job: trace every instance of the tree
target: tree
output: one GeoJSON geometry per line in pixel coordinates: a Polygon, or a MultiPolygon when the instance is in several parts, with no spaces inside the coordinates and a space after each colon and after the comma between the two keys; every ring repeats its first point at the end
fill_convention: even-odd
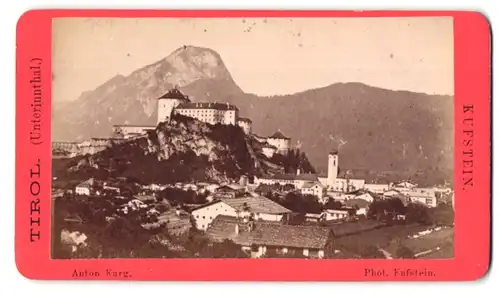
{"type": "Polygon", "coordinates": [[[322,206],[314,195],[301,195],[297,193],[293,192],[288,192],[285,196],[283,200],[276,198],[272,199],[275,201],[294,212],[303,213],[320,213],[322,210],[322,206]]]}
{"type": "Polygon", "coordinates": [[[395,215],[401,214],[405,214],[407,209],[399,198],[389,198],[391,199],[380,200],[376,200],[370,204],[368,212],[367,217],[372,219],[376,219],[380,221],[389,221],[393,219],[395,215]]]}
{"type": "Polygon", "coordinates": [[[384,259],[386,258],[384,254],[374,245],[369,245],[365,247],[364,247],[361,252],[361,256],[362,258],[371,259],[384,259]]]}
{"type": "Polygon", "coordinates": [[[277,153],[270,159],[274,163],[280,165],[284,167],[285,173],[296,173],[297,170],[299,170],[303,173],[316,173],[312,165],[304,152],[301,152],[300,149],[291,149],[284,155],[277,153]]]}
{"type": "Polygon", "coordinates": [[[334,210],[341,209],[342,207],[342,203],[333,199],[334,198],[329,198],[327,202],[324,206],[325,209],[330,209],[334,210]]]}
{"type": "Polygon", "coordinates": [[[454,224],[454,210],[451,204],[440,203],[437,207],[428,209],[428,212],[430,220],[434,225],[453,226],[454,224]]]}
{"type": "Polygon", "coordinates": [[[173,188],[167,188],[161,191],[160,190],[158,197],[161,199],[165,199],[169,201],[173,205],[186,204],[184,203],[191,204],[202,204],[206,202],[205,194],[198,194],[194,191],[190,189],[185,191],[181,189],[173,188]]]}
{"type": "Polygon", "coordinates": [[[432,223],[430,218],[429,216],[428,209],[425,205],[418,203],[409,203],[407,206],[406,221],[410,223],[418,223],[426,225],[428,225],[432,223]]]}

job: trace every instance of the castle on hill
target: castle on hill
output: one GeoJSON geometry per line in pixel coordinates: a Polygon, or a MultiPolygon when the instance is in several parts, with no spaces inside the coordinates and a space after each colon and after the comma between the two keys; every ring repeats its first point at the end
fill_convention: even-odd
{"type": "Polygon", "coordinates": [[[64,157],[72,157],[81,154],[93,154],[101,151],[113,145],[133,140],[147,134],[147,131],[154,130],[160,123],[169,121],[175,113],[177,114],[193,118],[202,122],[213,125],[217,124],[232,125],[240,126],[246,135],[251,136],[262,145],[260,152],[269,158],[273,157],[275,153],[286,154],[291,147],[291,139],[279,131],[268,137],[262,137],[252,133],[252,121],[248,118],[240,117],[238,108],[232,104],[217,102],[192,102],[189,98],[176,88],[169,91],[157,99],[157,121],[156,125],[112,125],[112,138],[92,138],[83,142],[52,142],[53,154],[64,157]]]}
{"type": "Polygon", "coordinates": [[[258,141],[264,144],[262,150],[266,157],[271,157],[276,153],[286,154],[290,148],[291,144],[291,139],[278,131],[269,137],[262,137],[252,134],[252,121],[248,118],[240,117],[238,108],[232,104],[216,102],[193,102],[177,88],[173,88],[157,100],[157,121],[156,125],[113,125],[113,136],[127,139],[143,135],[149,130],[153,130],[162,122],[169,121],[174,114],[177,114],[193,118],[212,125],[218,124],[231,125],[237,125],[242,128],[246,135],[251,135],[258,141]]]}

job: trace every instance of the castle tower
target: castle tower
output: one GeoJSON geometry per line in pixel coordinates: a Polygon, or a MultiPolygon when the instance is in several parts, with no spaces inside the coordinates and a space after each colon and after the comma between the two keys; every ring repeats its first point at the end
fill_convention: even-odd
{"type": "Polygon", "coordinates": [[[338,153],[337,151],[333,151],[329,153],[328,158],[328,165],[327,184],[328,188],[331,188],[335,186],[335,182],[338,176],[339,169],[338,166],[339,162],[337,161],[339,160],[338,153]]]}
{"type": "Polygon", "coordinates": [[[177,106],[184,103],[189,102],[188,96],[183,95],[176,87],[159,98],[157,102],[157,125],[162,122],[169,121],[174,111],[177,106]]]}

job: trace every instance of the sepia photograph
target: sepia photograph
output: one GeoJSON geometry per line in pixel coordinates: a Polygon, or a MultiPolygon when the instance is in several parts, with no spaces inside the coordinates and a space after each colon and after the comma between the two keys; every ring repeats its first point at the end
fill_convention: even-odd
{"type": "Polygon", "coordinates": [[[454,257],[454,43],[452,17],[233,18],[55,18],[52,23],[52,178],[51,259],[151,258],[294,258],[317,259],[448,259],[454,257]]]}

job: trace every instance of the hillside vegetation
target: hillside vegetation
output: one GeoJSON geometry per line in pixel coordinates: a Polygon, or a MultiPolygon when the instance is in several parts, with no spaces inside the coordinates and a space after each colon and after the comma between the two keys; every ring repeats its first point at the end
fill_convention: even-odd
{"type": "MultiPolygon", "coordinates": [[[[140,183],[173,184],[179,182],[194,182],[213,181],[218,182],[237,181],[243,174],[250,177],[268,172],[258,167],[261,156],[254,156],[259,151],[249,149],[253,145],[246,142],[252,139],[245,135],[240,127],[231,125],[210,125],[191,118],[175,114],[170,122],[160,124],[156,130],[150,131],[145,136],[119,144],[113,144],[108,148],[93,155],[86,155],[68,159],[54,159],[53,170],[54,175],[58,180],[71,181],[85,180],[91,177],[105,180],[109,177],[125,177],[140,183]]],[[[309,169],[311,165],[304,153],[299,154],[293,151],[286,157],[277,157],[274,161],[286,167],[291,166],[295,168],[309,169]]]]}

